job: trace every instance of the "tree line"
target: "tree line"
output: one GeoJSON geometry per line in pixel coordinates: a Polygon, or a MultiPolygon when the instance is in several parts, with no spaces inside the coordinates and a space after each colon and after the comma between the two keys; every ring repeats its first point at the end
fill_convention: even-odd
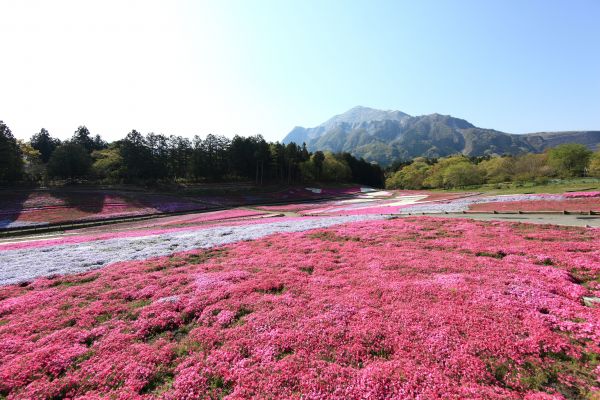
{"type": "Polygon", "coordinates": [[[348,153],[309,152],[304,144],[268,142],[260,135],[248,137],[236,136],[232,139],[222,136],[209,134],[203,139],[197,135],[191,139],[179,136],[149,133],[144,135],[134,129],[120,140],[109,143],[99,135],[94,135],[84,126],[79,126],[70,139],[62,141],[51,136],[47,129],[42,129],[27,141],[17,140],[7,125],[0,120],[0,183],[28,182],[33,183],[47,182],[51,180],[84,181],[102,183],[154,183],[252,180],[258,184],[277,183],[289,184],[319,182],[351,182],[380,187],[384,186],[384,172],[380,167],[355,157],[348,153]]]}
{"type": "Polygon", "coordinates": [[[554,147],[541,154],[533,153],[527,153],[515,156],[502,156],[468,157],[461,155],[456,155],[438,159],[416,158],[408,162],[398,162],[386,171],[386,187],[392,189],[420,189],[443,188],[448,189],[479,185],[488,183],[497,184],[508,182],[525,183],[525,182],[546,183],[553,178],[565,178],[589,176],[600,178],[600,149],[595,152],[590,151],[585,145],[570,143],[554,147]]]}

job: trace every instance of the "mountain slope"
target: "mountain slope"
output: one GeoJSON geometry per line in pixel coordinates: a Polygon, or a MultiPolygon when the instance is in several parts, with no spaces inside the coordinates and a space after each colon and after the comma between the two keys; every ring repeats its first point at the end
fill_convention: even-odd
{"type": "Polygon", "coordinates": [[[335,116],[317,127],[311,128],[296,127],[283,139],[284,143],[295,142],[300,144],[305,142],[311,151],[348,152],[365,159],[387,165],[398,159],[408,159],[419,156],[438,157],[459,153],[475,156],[490,154],[517,154],[523,152],[539,152],[547,148],[563,143],[572,142],[581,143],[593,148],[600,143],[600,131],[545,132],[520,135],[510,134],[490,129],[479,128],[462,119],[436,114],[413,117],[400,111],[386,111],[358,106],[342,114],[335,116]]]}

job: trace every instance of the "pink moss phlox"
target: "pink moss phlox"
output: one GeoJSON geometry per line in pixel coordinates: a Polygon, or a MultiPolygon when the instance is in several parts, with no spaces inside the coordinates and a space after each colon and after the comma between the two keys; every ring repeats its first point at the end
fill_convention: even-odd
{"type": "Polygon", "coordinates": [[[576,396],[584,398],[598,389],[599,368],[591,361],[600,353],[600,308],[584,304],[583,297],[600,297],[600,289],[593,284],[600,279],[600,238],[595,230],[436,218],[411,218],[356,223],[305,232],[280,234],[205,251],[194,251],[142,261],[122,262],[85,274],[39,279],[27,285],[0,287],[0,395],[10,398],[121,398],[134,399],[259,398],[356,399],[416,398],[557,399],[576,396]]]}
{"type": "Polygon", "coordinates": [[[564,197],[571,198],[579,198],[596,197],[600,197],[600,191],[591,191],[589,192],[569,192],[564,194],[564,197]]]}

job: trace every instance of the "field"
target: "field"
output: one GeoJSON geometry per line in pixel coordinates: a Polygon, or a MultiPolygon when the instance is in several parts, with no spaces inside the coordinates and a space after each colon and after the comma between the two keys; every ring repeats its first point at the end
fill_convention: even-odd
{"type": "MultiPolygon", "coordinates": [[[[469,192],[448,193],[417,191],[382,191],[365,193],[356,196],[352,199],[333,201],[317,204],[311,207],[306,204],[299,205],[296,210],[304,215],[351,215],[374,214],[389,215],[393,214],[436,213],[454,213],[468,211],[561,211],[581,212],[600,211],[600,191],[551,194],[528,194],[492,195],[469,192]]],[[[288,208],[270,207],[270,211],[283,211],[288,208]]]]}
{"type": "Polygon", "coordinates": [[[600,238],[599,229],[401,215],[410,213],[464,211],[479,207],[508,207],[528,205],[533,209],[547,208],[549,204],[587,209],[600,203],[600,193],[522,194],[507,196],[487,196],[475,193],[384,192],[363,189],[348,198],[282,205],[257,206],[153,219],[42,236],[8,239],[0,242],[0,386],[0,398],[241,399],[249,398],[362,399],[465,399],[596,399],[600,394],[600,238]]]}
{"type": "MultiPolygon", "coordinates": [[[[483,192],[489,194],[509,194],[554,193],[559,193],[577,191],[596,191],[600,190],[600,179],[589,177],[584,178],[553,179],[546,183],[537,183],[532,181],[520,183],[516,182],[493,184],[489,184],[479,185],[468,190],[483,192]]],[[[458,190],[455,191],[464,191],[464,189],[458,190]]]]}
{"type": "Polygon", "coordinates": [[[247,204],[287,201],[290,199],[307,200],[349,195],[359,192],[360,187],[314,188],[291,188],[245,193],[240,193],[236,191],[220,192],[215,188],[207,193],[192,189],[183,190],[178,194],[164,194],[139,190],[95,189],[79,189],[67,188],[43,190],[0,190],[0,228],[8,228],[32,226],[42,226],[54,223],[63,223],[81,221],[94,221],[120,217],[132,217],[144,215],[157,215],[176,212],[198,211],[247,204]]]}

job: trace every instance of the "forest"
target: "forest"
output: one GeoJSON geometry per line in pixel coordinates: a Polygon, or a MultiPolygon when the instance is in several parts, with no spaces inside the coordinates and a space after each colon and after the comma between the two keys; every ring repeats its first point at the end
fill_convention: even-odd
{"type": "Polygon", "coordinates": [[[593,152],[582,144],[566,143],[549,149],[543,153],[525,153],[518,155],[471,157],[458,155],[437,159],[431,159],[419,157],[407,162],[400,161],[396,163],[386,171],[386,188],[393,189],[448,189],[474,187],[485,184],[499,184],[507,182],[545,184],[552,179],[562,179],[582,177],[595,177],[600,178],[600,150],[593,152]]]}
{"type": "Polygon", "coordinates": [[[103,184],[116,183],[150,184],[180,182],[219,182],[252,181],[257,184],[338,183],[352,182],[377,187],[384,187],[384,172],[380,167],[346,153],[335,154],[317,151],[311,154],[305,146],[292,143],[285,145],[278,142],[268,142],[260,135],[248,137],[235,136],[231,139],[224,136],[209,134],[203,139],[198,136],[190,139],[179,136],[149,133],[145,135],[133,129],[123,139],[109,143],[99,135],[93,135],[85,125],[78,127],[70,139],[62,141],[52,136],[46,129],[42,129],[27,141],[17,140],[7,125],[0,120],[0,183],[7,184],[25,183],[32,184],[50,184],[58,181],[72,183],[82,182],[103,184]]]}
{"type": "Polygon", "coordinates": [[[7,125],[0,120],[0,184],[51,184],[55,182],[104,184],[127,183],[151,185],[161,183],[253,181],[256,185],[275,184],[322,183],[355,183],[392,189],[446,189],[472,187],[484,184],[497,184],[505,182],[532,182],[543,184],[554,178],[567,178],[587,176],[600,178],[600,150],[593,152],[584,145],[569,143],[552,148],[543,153],[526,153],[515,155],[468,157],[460,154],[438,159],[419,157],[412,160],[399,160],[385,171],[379,166],[347,153],[309,152],[305,144],[268,142],[260,135],[247,137],[237,136],[231,138],[210,134],[203,139],[197,135],[191,139],[179,136],[149,133],[145,135],[133,129],[123,139],[109,143],[98,134],[93,135],[85,125],[78,127],[70,139],[61,141],[42,128],[27,141],[16,139],[7,125]]]}

